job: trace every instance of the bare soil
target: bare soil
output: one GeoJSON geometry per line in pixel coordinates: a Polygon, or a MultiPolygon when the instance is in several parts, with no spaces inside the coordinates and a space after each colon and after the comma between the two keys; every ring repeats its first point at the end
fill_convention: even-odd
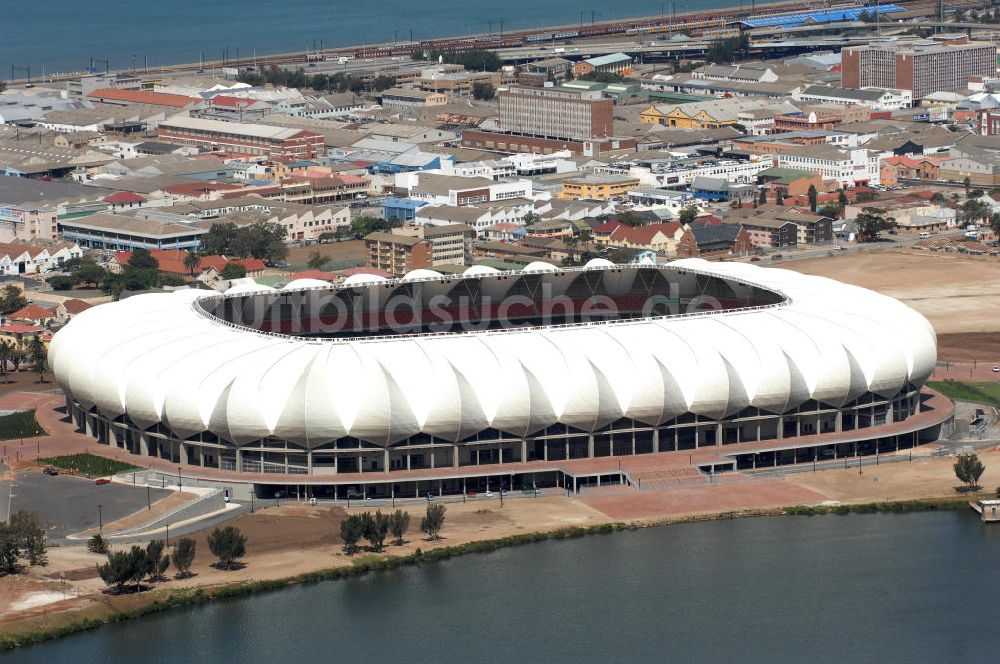
{"type": "Polygon", "coordinates": [[[361,262],[365,261],[365,243],[360,240],[351,240],[349,241],[328,243],[324,244],[314,244],[307,246],[289,247],[286,260],[293,270],[299,271],[308,269],[308,262],[313,253],[318,253],[333,263],[351,260],[361,262]]]}
{"type": "Polygon", "coordinates": [[[780,267],[803,273],[831,278],[877,291],[896,298],[923,314],[936,329],[939,339],[939,358],[957,361],[1000,359],[1000,259],[959,254],[910,250],[888,250],[788,262],[780,267]]]}

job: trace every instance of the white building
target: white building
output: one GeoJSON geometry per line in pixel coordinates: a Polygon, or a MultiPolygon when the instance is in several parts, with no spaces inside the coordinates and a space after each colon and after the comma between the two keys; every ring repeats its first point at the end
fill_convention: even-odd
{"type": "Polygon", "coordinates": [[[842,150],[827,144],[796,147],[777,155],[777,166],[818,173],[824,180],[834,180],[846,187],[850,187],[869,182],[879,182],[879,153],[862,148],[842,150]]]}
{"type": "Polygon", "coordinates": [[[814,85],[803,88],[792,95],[798,101],[849,106],[854,105],[860,105],[868,107],[876,111],[897,110],[911,107],[913,103],[912,92],[908,90],[868,87],[859,89],[814,85]]]}

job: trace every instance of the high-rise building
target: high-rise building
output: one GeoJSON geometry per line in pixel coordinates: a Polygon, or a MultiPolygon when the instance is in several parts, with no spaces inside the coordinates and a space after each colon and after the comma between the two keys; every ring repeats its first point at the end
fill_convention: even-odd
{"type": "Polygon", "coordinates": [[[540,87],[513,86],[498,95],[498,124],[501,131],[541,138],[583,141],[609,138],[613,132],[613,100],[602,98],[599,91],[577,90],[555,87],[540,87]]]}
{"type": "Polygon", "coordinates": [[[965,88],[971,77],[995,75],[997,68],[997,48],[991,44],[891,43],[842,48],[841,78],[843,88],[877,87],[910,90],[915,100],[937,91],[957,91],[965,88]]]}

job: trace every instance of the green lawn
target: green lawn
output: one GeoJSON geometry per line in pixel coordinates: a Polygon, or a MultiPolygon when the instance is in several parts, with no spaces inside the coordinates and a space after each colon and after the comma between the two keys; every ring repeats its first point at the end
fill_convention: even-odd
{"type": "Polygon", "coordinates": [[[11,413],[11,414],[0,416],[0,440],[9,440],[47,435],[46,433],[36,421],[34,410],[11,413]]]}
{"type": "Polygon", "coordinates": [[[129,464],[91,454],[83,454],[69,455],[37,459],[39,463],[73,471],[95,477],[108,476],[138,468],[129,464]]]}
{"type": "Polygon", "coordinates": [[[953,399],[987,404],[1000,408],[1000,383],[990,382],[930,381],[928,386],[953,399]]]}

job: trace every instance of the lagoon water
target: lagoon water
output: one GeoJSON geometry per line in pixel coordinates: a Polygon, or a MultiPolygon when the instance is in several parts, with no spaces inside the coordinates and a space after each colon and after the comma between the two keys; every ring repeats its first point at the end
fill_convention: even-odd
{"type": "Polygon", "coordinates": [[[107,627],[0,656],[0,661],[35,662],[295,662],[600,662],[935,663],[994,663],[1000,660],[1000,633],[996,621],[1000,604],[1000,526],[984,527],[970,512],[761,518],[678,525],[529,545],[347,580],[322,583],[203,606],[107,627]]]}
{"type": "MultiPolygon", "coordinates": [[[[32,77],[50,71],[83,71],[92,59],[109,60],[111,69],[132,68],[134,60],[142,68],[147,57],[150,70],[165,64],[198,62],[202,52],[206,60],[220,59],[226,46],[232,58],[239,47],[241,57],[309,49],[322,38],[326,47],[409,39],[411,34],[415,40],[490,31],[499,32],[501,20],[505,30],[533,29],[542,26],[590,22],[592,10],[597,21],[634,16],[648,16],[671,10],[671,3],[658,0],[633,0],[627,3],[575,2],[568,0],[506,0],[502,2],[467,2],[463,0],[379,0],[368,3],[340,0],[173,0],[166,2],[151,0],[49,0],[39,3],[5,0],[0,11],[0,79],[11,77],[11,65],[31,68],[32,77]]],[[[736,5],[735,0],[703,0],[699,2],[676,3],[677,12],[736,5]]]]}

